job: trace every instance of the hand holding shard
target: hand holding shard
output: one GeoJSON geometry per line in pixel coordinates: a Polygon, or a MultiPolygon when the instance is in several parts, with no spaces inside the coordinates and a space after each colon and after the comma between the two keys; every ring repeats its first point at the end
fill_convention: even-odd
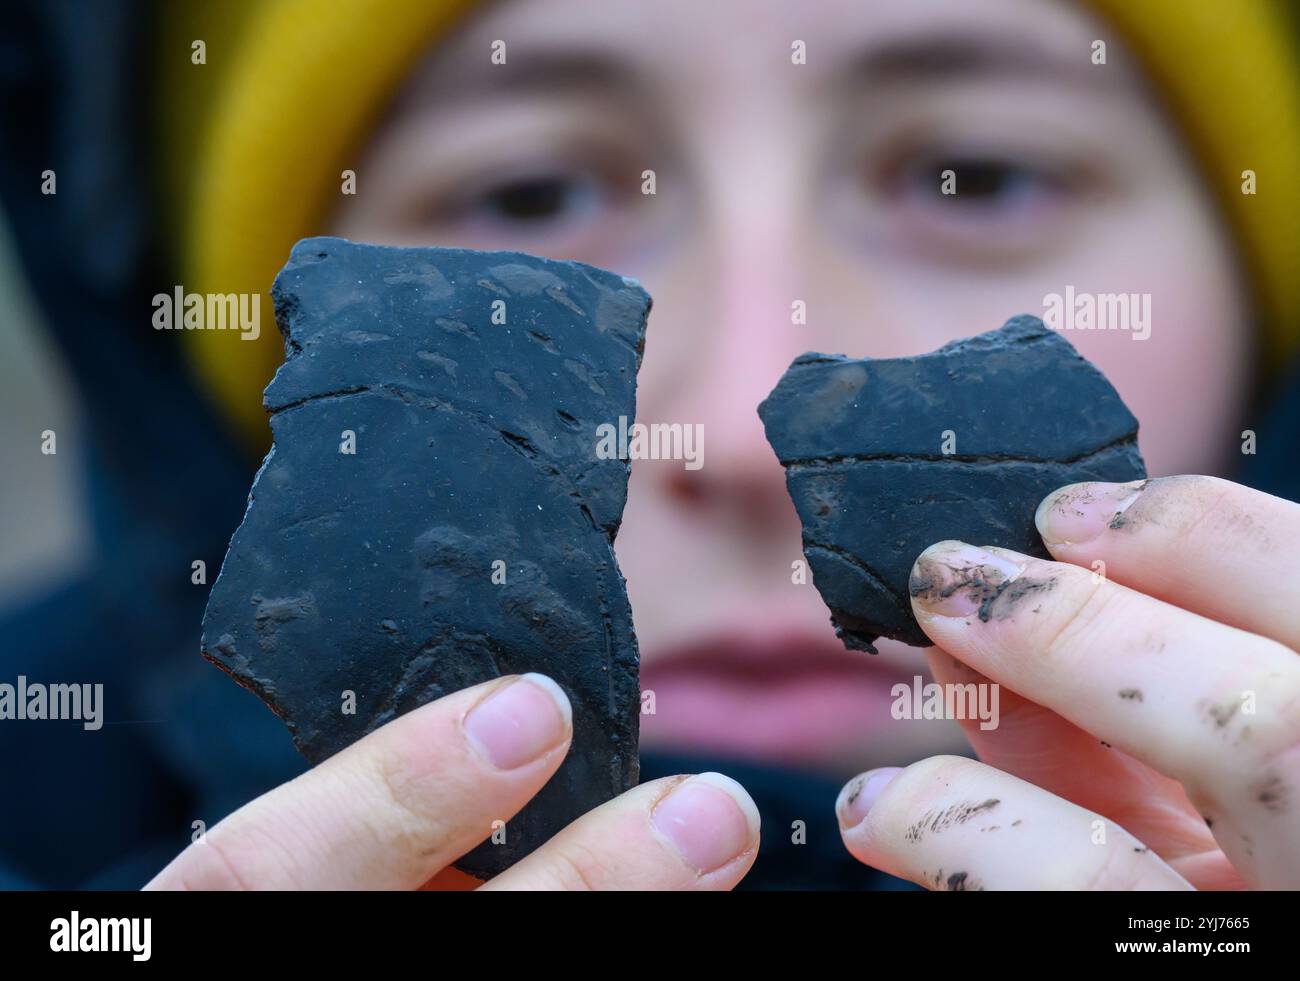
{"type": "Polygon", "coordinates": [[[1138,423],[1105,377],[1058,334],[1033,317],[1020,316],[1000,328],[915,357],[881,360],[809,353],[797,358],[759,409],[769,441],[786,470],[787,486],[802,521],[804,552],[839,635],[847,647],[875,652],[873,641],[882,635],[915,646],[931,645],[910,611],[908,580],[914,560],[927,546],[946,539],[996,546],[1050,559],[1034,525],[1034,510],[1046,494],[1066,484],[1085,481],[1130,481],[1147,476],[1137,445],[1138,423]]]}

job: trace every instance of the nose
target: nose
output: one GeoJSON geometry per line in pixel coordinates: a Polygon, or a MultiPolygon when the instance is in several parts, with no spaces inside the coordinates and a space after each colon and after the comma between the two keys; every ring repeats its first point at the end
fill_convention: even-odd
{"type": "Polygon", "coordinates": [[[799,522],[786,491],[783,471],[768,443],[756,410],[791,362],[807,346],[806,327],[797,323],[793,305],[799,297],[798,247],[787,223],[769,208],[718,222],[714,227],[729,230],[704,249],[712,286],[702,297],[690,355],[679,366],[690,378],[679,380],[677,413],[703,427],[705,452],[700,470],[670,469],[662,471],[667,490],[679,505],[718,521],[737,523],[749,536],[787,539],[799,522]]]}

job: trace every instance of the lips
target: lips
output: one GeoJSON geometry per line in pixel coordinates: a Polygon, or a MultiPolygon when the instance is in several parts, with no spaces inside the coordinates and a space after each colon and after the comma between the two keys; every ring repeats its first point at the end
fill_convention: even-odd
{"type": "Polygon", "coordinates": [[[904,670],[888,659],[845,650],[830,632],[814,633],[803,630],[756,632],[732,630],[648,656],[642,671],[642,693],[653,692],[654,713],[642,715],[642,743],[658,748],[706,752],[786,764],[822,763],[839,757],[870,740],[890,722],[891,687],[901,681],[907,684],[923,666],[917,660],[915,670],[904,670]]]}

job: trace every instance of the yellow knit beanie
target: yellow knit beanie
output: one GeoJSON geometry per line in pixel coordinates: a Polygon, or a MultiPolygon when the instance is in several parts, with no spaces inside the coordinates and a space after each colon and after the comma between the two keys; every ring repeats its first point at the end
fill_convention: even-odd
{"type": "Polygon", "coordinates": [[[184,334],[198,378],[239,433],[263,451],[271,438],[260,395],[284,357],[267,290],[296,240],[326,231],[319,224],[342,186],[342,171],[356,165],[351,158],[418,59],[473,0],[229,0],[219,4],[163,4],[162,133],[166,136],[164,177],[175,202],[182,282],[188,293],[257,293],[262,299],[260,337],[250,342],[232,332],[196,330],[184,334]],[[193,41],[203,41],[203,66],[195,65],[193,41]]]}
{"type": "MultiPolygon", "coordinates": [[[[473,3],[469,0],[228,0],[220,4],[164,4],[161,126],[176,217],[183,283],[190,292],[262,294],[262,337],[251,343],[230,332],[185,331],[196,373],[237,430],[260,450],[270,441],[260,394],[284,355],[266,292],[295,240],[325,231],[320,224],[372,126],[423,52],[473,3]],[[204,65],[196,67],[194,41],[203,41],[204,65]]],[[[1282,0],[1085,0],[1143,62],[1202,163],[1203,172],[1240,244],[1254,287],[1264,330],[1263,350],[1274,365],[1292,354],[1300,337],[1300,80],[1295,33],[1282,0]],[[1243,171],[1256,174],[1257,194],[1243,194],[1243,171]]]]}

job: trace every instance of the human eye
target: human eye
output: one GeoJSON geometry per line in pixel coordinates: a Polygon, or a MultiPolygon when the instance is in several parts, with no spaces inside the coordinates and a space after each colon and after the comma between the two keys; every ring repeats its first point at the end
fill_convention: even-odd
{"type": "Polygon", "coordinates": [[[528,170],[478,175],[468,180],[465,187],[450,189],[434,209],[439,221],[467,226],[478,231],[506,236],[514,234],[532,235],[574,230],[576,226],[596,221],[601,211],[611,208],[614,196],[604,180],[588,169],[571,166],[540,166],[528,170]]]}
{"type": "Polygon", "coordinates": [[[853,186],[842,221],[889,242],[890,246],[921,255],[940,264],[983,265],[1035,259],[1060,240],[1069,222],[1087,216],[1088,206],[1107,185],[1104,170],[1091,165],[1088,154],[1073,145],[1059,145],[1046,135],[1036,139],[1032,131],[1000,129],[987,137],[971,136],[969,125],[964,132],[945,134],[940,128],[921,133],[899,133],[871,142],[851,166],[853,186]]]}
{"type": "Polygon", "coordinates": [[[874,191],[896,224],[923,244],[939,249],[959,249],[970,246],[996,250],[1000,246],[1032,243],[1036,236],[1047,236],[1058,219],[1086,195],[1086,183],[1069,163],[1044,155],[1012,150],[934,146],[918,148],[898,154],[877,172],[874,191]]]}

